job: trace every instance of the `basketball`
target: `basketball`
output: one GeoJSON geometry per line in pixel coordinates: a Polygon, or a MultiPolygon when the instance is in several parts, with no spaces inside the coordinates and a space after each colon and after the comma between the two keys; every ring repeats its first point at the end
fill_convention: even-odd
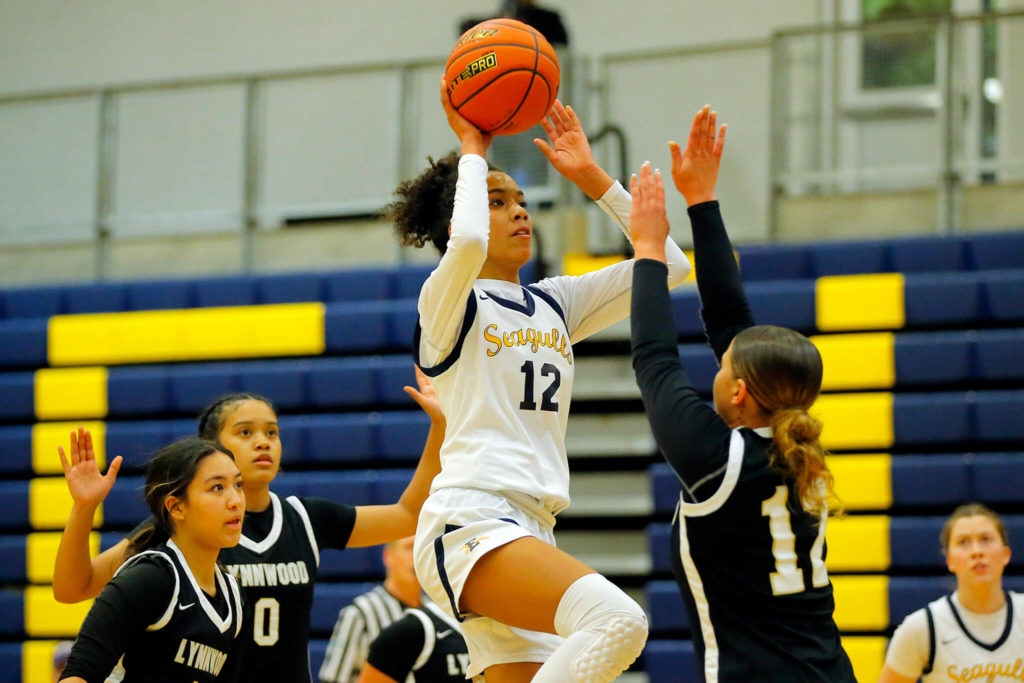
{"type": "Polygon", "coordinates": [[[544,117],[556,98],[560,80],[559,63],[554,49],[540,33],[521,21],[500,18],[483,21],[467,31],[458,39],[447,61],[445,75],[449,97],[455,110],[485,133],[497,135],[510,135],[529,129],[544,117]]]}

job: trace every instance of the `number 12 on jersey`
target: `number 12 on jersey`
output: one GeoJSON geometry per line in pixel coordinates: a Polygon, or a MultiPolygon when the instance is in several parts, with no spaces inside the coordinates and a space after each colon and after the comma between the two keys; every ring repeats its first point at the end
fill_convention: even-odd
{"type": "MultiPolygon", "coordinates": [[[[558,367],[550,363],[544,363],[541,368],[541,377],[552,377],[541,398],[540,410],[558,412],[559,405],[553,399],[560,385],[560,373],[558,367]]],[[[535,398],[534,387],[535,381],[533,361],[526,360],[521,367],[521,372],[525,374],[524,385],[524,397],[519,406],[521,410],[537,410],[537,404],[535,398]]]]}
{"type": "MultiPolygon", "coordinates": [[[[776,487],[775,493],[762,503],[762,516],[769,516],[769,527],[773,542],[772,547],[776,571],[770,574],[773,595],[787,595],[801,592],[805,590],[804,576],[798,565],[795,549],[795,538],[787,505],[788,489],[784,484],[776,487]]],[[[826,514],[824,511],[818,527],[817,537],[809,552],[812,571],[812,587],[825,587],[828,583],[828,576],[823,558],[826,526],[826,514]]]]}

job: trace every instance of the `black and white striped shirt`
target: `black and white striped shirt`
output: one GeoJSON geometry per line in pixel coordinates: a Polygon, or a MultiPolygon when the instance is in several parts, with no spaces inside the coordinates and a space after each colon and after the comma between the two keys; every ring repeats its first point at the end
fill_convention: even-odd
{"type": "Polygon", "coordinates": [[[355,683],[366,661],[370,644],[382,630],[403,616],[408,606],[391,594],[381,585],[356,597],[353,602],[340,610],[337,621],[328,644],[325,658],[319,673],[320,683],[355,683]]]}

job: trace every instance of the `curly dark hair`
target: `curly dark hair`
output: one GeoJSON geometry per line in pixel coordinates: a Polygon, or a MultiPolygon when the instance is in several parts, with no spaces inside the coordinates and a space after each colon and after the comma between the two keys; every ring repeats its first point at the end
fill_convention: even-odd
{"type": "MultiPolygon", "coordinates": [[[[385,207],[384,213],[394,221],[394,229],[404,246],[422,247],[430,241],[442,256],[447,249],[448,233],[453,211],[459,160],[461,156],[457,149],[436,160],[428,156],[428,168],[415,178],[401,182],[394,192],[397,199],[385,207]]],[[[488,171],[501,171],[488,162],[488,171]]]]}

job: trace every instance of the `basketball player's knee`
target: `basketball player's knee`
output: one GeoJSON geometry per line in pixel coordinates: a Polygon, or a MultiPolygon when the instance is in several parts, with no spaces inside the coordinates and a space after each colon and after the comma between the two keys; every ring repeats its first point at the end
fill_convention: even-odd
{"type": "Polygon", "coordinates": [[[572,662],[573,680],[582,683],[606,683],[611,681],[634,662],[644,647],[648,633],[647,618],[640,606],[606,579],[598,574],[590,574],[580,579],[567,590],[560,603],[556,616],[555,626],[559,634],[568,637],[575,633],[585,632],[590,636],[588,644],[577,653],[572,662]]]}

